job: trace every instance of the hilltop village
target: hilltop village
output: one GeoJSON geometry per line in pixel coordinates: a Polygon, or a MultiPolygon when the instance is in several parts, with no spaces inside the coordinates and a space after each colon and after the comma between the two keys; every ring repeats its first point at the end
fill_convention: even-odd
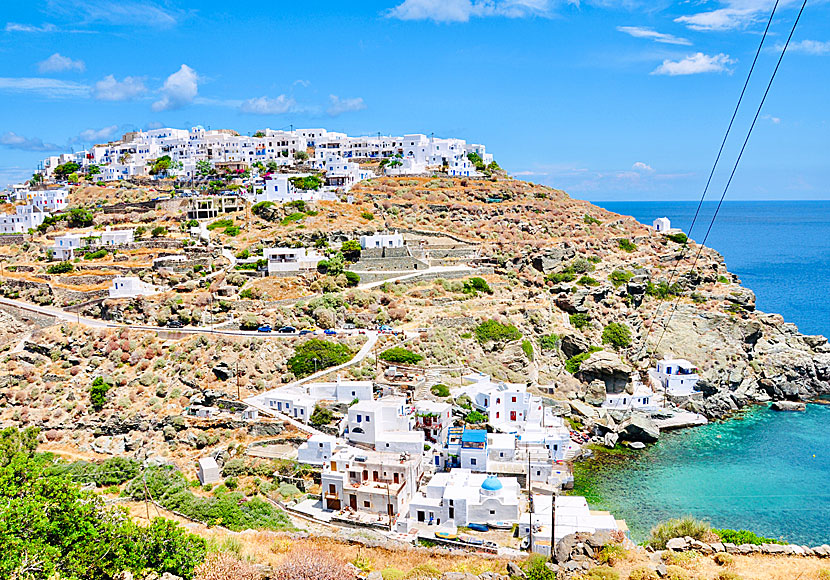
{"type": "Polygon", "coordinates": [[[700,247],[663,217],[650,226],[568,197],[563,191],[511,179],[482,145],[421,135],[353,137],[320,129],[259,132],[251,136],[197,127],[127,133],[121,140],[43,160],[29,182],[9,188],[0,220],[0,368],[0,425],[39,428],[40,449],[88,467],[117,459],[129,468],[99,491],[140,511],[152,503],[185,521],[230,529],[299,529],[342,537],[366,534],[387,546],[439,545],[447,550],[515,560],[528,551],[553,560],[547,568],[567,577],[590,572],[606,546],[634,549],[625,523],[568,492],[574,486],[573,463],[602,449],[643,448],[669,429],[691,427],[728,416],[747,405],[774,401],[781,409],[799,409],[805,399],[830,392],[830,350],[824,337],[802,335],[778,316],[756,311],[752,291],[743,288],[715,251],[700,247]],[[231,496],[236,506],[220,517],[214,510],[231,496]]]}

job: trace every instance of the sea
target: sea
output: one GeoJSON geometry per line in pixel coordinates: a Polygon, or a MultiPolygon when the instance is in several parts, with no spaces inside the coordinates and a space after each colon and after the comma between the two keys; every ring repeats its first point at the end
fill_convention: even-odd
{"type": "MultiPolygon", "coordinates": [[[[659,442],[630,458],[601,465],[592,480],[590,501],[593,509],[607,509],[626,521],[636,542],[646,539],[652,526],[665,519],[687,515],[709,520],[715,528],[747,529],[764,536],[809,545],[830,543],[830,412],[830,406],[812,404],[805,413],[779,413],[758,405],[733,420],[662,434],[659,442]]],[[[804,334],[830,334],[830,201],[726,201],[719,212],[706,243],[724,256],[728,269],[740,277],[742,285],[755,291],[757,309],[781,314],[786,321],[795,323],[804,334]]],[[[598,205],[650,225],[657,217],[665,217],[701,244],[717,204],[705,202],[693,231],[689,231],[698,202],[593,202],[598,205]]]]}

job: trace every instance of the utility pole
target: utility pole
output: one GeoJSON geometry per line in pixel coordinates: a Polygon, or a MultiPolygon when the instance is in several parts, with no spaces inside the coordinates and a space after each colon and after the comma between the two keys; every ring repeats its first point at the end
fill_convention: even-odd
{"type": "Polygon", "coordinates": [[[552,496],[551,513],[551,537],[550,552],[550,556],[552,559],[554,555],[555,545],[555,513],[556,509],[555,505],[556,495],[555,492],[552,496]]]}
{"type": "Polygon", "coordinates": [[[241,395],[240,382],[238,366],[238,360],[237,358],[236,365],[236,377],[238,396],[238,400],[241,400],[241,395]]]}

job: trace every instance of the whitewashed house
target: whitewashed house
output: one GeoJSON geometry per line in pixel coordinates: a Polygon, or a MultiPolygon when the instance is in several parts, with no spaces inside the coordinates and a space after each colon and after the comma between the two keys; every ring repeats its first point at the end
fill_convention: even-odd
{"type": "Polygon", "coordinates": [[[697,392],[695,388],[699,380],[696,367],[690,361],[683,359],[665,359],[658,362],[655,368],[650,369],[649,374],[651,378],[661,385],[667,395],[679,397],[690,396],[697,392]]]}
{"type": "Polygon", "coordinates": [[[363,400],[349,407],[348,418],[347,436],[350,443],[366,445],[382,452],[402,452],[420,455],[423,451],[424,432],[413,430],[415,423],[415,409],[402,397],[389,397],[376,400],[363,400]]]}
{"type": "Polygon", "coordinates": [[[584,497],[576,496],[533,494],[533,513],[527,512],[522,513],[518,528],[518,537],[529,538],[531,522],[533,526],[533,542],[530,551],[550,556],[551,552],[551,524],[555,523],[554,545],[567,535],[577,533],[593,534],[598,531],[619,532],[625,533],[627,529],[625,522],[614,518],[609,512],[591,510],[584,497]],[[551,521],[551,508],[555,496],[555,505],[554,522],[551,521]]]}
{"type": "Polygon", "coordinates": [[[400,248],[404,247],[404,242],[403,235],[397,232],[393,234],[389,233],[376,233],[376,234],[360,236],[359,241],[362,249],[381,248],[400,248]]]}
{"type": "Polygon", "coordinates": [[[472,374],[462,377],[468,385],[456,390],[469,396],[475,409],[487,416],[489,422],[494,428],[507,432],[519,432],[526,423],[541,423],[543,409],[541,397],[527,393],[527,385],[492,381],[488,375],[478,374],[472,374]]]}
{"type": "Polygon", "coordinates": [[[452,406],[447,403],[437,401],[425,400],[419,400],[415,402],[415,414],[416,418],[415,429],[424,432],[425,439],[432,443],[443,443],[446,439],[448,429],[452,424],[452,406]]]}
{"type": "Polygon", "coordinates": [[[629,393],[625,391],[621,393],[607,393],[604,401],[602,407],[607,409],[624,411],[628,410],[655,411],[658,409],[658,399],[653,390],[635,378],[632,381],[633,393],[629,393]]]}
{"type": "Polygon", "coordinates": [[[459,468],[436,474],[409,503],[409,520],[413,525],[444,526],[451,524],[458,526],[465,526],[471,523],[485,524],[489,522],[516,523],[520,516],[520,489],[516,478],[494,476],[459,468]]]}
{"type": "Polygon", "coordinates": [[[337,438],[329,435],[319,434],[315,434],[298,447],[298,462],[311,465],[323,465],[332,458],[338,446],[337,442],[337,438]]]}
{"type": "Polygon", "coordinates": [[[287,272],[299,272],[303,271],[316,270],[317,266],[325,257],[314,250],[303,248],[275,247],[277,248],[266,248],[263,252],[264,257],[267,261],[267,266],[269,275],[274,275],[287,272]]]}
{"type": "Polygon", "coordinates": [[[273,174],[266,177],[263,190],[257,190],[255,203],[266,202],[283,203],[297,199],[295,186],[289,180],[290,175],[278,174],[273,174]]]}
{"type": "Polygon", "coordinates": [[[110,226],[106,226],[105,230],[101,235],[101,246],[119,246],[129,244],[134,241],[134,228],[113,230],[110,226]]]}
{"type": "Polygon", "coordinates": [[[43,223],[46,217],[50,215],[36,206],[28,204],[21,206],[15,206],[15,214],[10,214],[0,213],[0,233],[28,233],[30,229],[34,229],[43,223]]]}
{"type": "Polygon", "coordinates": [[[361,381],[343,380],[338,376],[335,382],[323,382],[311,383],[305,386],[309,395],[317,400],[331,400],[343,403],[349,403],[355,400],[362,401],[368,401],[373,400],[373,385],[372,381],[361,381]]]}
{"type": "Polygon", "coordinates": [[[113,284],[108,290],[110,298],[131,298],[141,296],[149,296],[160,292],[159,288],[151,284],[141,281],[138,277],[132,276],[127,277],[114,277],[113,284]]]}
{"type": "Polygon", "coordinates": [[[197,475],[200,483],[203,485],[213,484],[221,481],[221,473],[218,465],[216,461],[213,457],[205,457],[198,460],[198,464],[197,475]]]}
{"type": "Polygon", "coordinates": [[[397,453],[381,453],[348,448],[336,452],[325,464],[321,476],[321,484],[324,508],[328,510],[339,510],[347,508],[353,511],[380,515],[378,522],[391,522],[392,518],[406,512],[411,499],[416,493],[423,474],[423,468],[420,455],[413,456],[397,453]]]}
{"type": "Polygon", "coordinates": [[[52,189],[46,190],[32,191],[28,193],[27,200],[32,206],[36,207],[42,211],[52,212],[61,211],[67,207],[68,191],[65,189],[52,189]]]}
{"type": "Polygon", "coordinates": [[[660,233],[668,233],[671,229],[671,223],[668,217],[661,217],[654,220],[653,226],[656,231],[660,233]]]}
{"type": "Polygon", "coordinates": [[[55,238],[55,244],[51,249],[53,258],[61,261],[72,260],[75,256],[75,252],[87,246],[86,234],[66,234],[55,238]]]}
{"type": "Polygon", "coordinates": [[[275,410],[304,423],[308,423],[317,401],[301,389],[294,387],[289,387],[272,390],[264,395],[264,403],[267,408],[275,410]]]}
{"type": "Polygon", "coordinates": [[[488,472],[488,442],[487,431],[483,429],[470,429],[463,427],[448,427],[446,444],[433,450],[433,461],[435,466],[446,470],[456,468],[462,468],[477,472],[488,472]]]}

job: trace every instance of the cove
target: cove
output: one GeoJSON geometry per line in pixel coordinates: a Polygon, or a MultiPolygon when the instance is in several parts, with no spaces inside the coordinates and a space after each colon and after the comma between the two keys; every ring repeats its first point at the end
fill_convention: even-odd
{"type": "Polygon", "coordinates": [[[592,508],[610,510],[616,517],[627,521],[636,542],[645,541],[652,526],[669,518],[690,515],[710,521],[715,528],[748,529],[760,535],[810,545],[830,543],[830,455],[827,430],[830,423],[830,405],[809,404],[805,413],[775,412],[764,406],[756,406],[729,420],[700,427],[661,434],[659,442],[641,451],[601,456],[601,460],[591,460],[577,465],[575,494],[585,494],[592,508]]]}

